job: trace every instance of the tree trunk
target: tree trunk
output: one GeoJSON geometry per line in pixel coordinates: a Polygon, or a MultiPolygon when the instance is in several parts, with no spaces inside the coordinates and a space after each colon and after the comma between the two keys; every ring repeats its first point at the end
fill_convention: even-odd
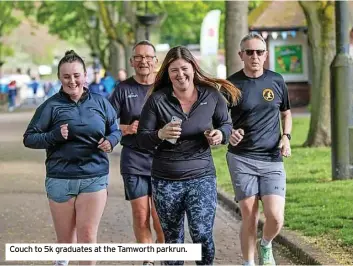
{"type": "Polygon", "coordinates": [[[126,64],[125,66],[126,58],[125,51],[123,45],[119,44],[119,55],[118,62],[119,68],[126,69],[126,64]]]}
{"type": "Polygon", "coordinates": [[[239,45],[241,40],[248,32],[248,1],[225,1],[225,8],[226,12],[225,17],[225,56],[226,60],[227,76],[228,76],[238,71],[243,68],[243,63],[240,58],[238,54],[240,47],[239,45]]]}
{"type": "Polygon", "coordinates": [[[112,40],[109,45],[109,69],[113,77],[116,77],[120,68],[124,68],[125,70],[125,53],[121,45],[117,42],[112,40]]]}
{"type": "Polygon", "coordinates": [[[328,146],[331,144],[330,115],[330,66],[335,54],[335,37],[334,14],[334,1],[299,1],[307,20],[309,45],[312,56],[311,55],[313,70],[312,68],[313,77],[311,87],[311,114],[310,127],[306,142],[303,145],[311,147],[324,146],[328,146]]]}
{"type": "Polygon", "coordinates": [[[130,59],[132,55],[132,46],[125,46],[125,61],[126,65],[125,66],[127,73],[128,77],[134,74],[133,68],[131,67],[130,63],[130,59]]]}
{"type": "Polygon", "coordinates": [[[125,66],[128,76],[132,75],[133,72],[130,64],[129,60],[132,54],[131,48],[135,42],[135,33],[132,25],[135,25],[135,14],[136,14],[133,3],[129,1],[123,1],[124,7],[124,11],[126,20],[131,22],[127,23],[118,23],[116,26],[113,22],[113,20],[110,16],[106,4],[102,1],[98,1],[99,13],[105,30],[108,37],[111,41],[115,41],[119,43],[124,47],[125,55],[125,66]]]}

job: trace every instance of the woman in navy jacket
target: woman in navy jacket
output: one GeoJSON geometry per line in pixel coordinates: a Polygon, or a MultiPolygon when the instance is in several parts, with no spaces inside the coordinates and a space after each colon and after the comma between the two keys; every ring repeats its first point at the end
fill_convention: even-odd
{"type": "MultiPolygon", "coordinates": [[[[46,178],[45,185],[58,243],[96,243],[98,227],[106,203],[109,167],[109,163],[107,153],[112,151],[113,147],[121,140],[121,133],[117,125],[116,114],[109,101],[99,94],[91,93],[84,85],[86,81],[86,69],[83,60],[73,51],[68,51],[58,64],[58,77],[62,84],[61,90],[42,104],[36,111],[24,135],[24,146],[35,149],[46,149],[46,178]]],[[[69,261],[57,261],[55,265],[67,265],[69,261]]],[[[83,264],[95,264],[92,261],[83,264]]]]}
{"type": "MultiPolygon", "coordinates": [[[[209,265],[213,263],[214,256],[213,227],[217,202],[215,166],[212,159],[210,145],[227,144],[232,129],[232,125],[227,108],[227,103],[219,90],[225,91],[233,102],[238,101],[240,91],[227,81],[208,77],[204,74],[187,48],[179,46],[171,49],[168,53],[159,71],[151,94],[143,108],[139,124],[137,137],[139,145],[146,149],[155,149],[152,167],[152,179],[153,197],[163,230],[166,243],[184,243],[184,217],[186,212],[188,220],[189,229],[193,243],[202,243],[202,260],[196,264],[209,265]]],[[[183,264],[183,261],[169,261],[165,264],[183,264]]]]}

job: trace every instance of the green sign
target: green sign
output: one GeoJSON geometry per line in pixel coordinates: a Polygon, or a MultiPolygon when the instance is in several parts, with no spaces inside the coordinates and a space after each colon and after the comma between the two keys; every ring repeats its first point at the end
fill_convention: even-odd
{"type": "Polygon", "coordinates": [[[281,74],[303,74],[303,56],[302,45],[283,45],[279,46],[275,46],[275,72],[277,72],[281,74]]]}

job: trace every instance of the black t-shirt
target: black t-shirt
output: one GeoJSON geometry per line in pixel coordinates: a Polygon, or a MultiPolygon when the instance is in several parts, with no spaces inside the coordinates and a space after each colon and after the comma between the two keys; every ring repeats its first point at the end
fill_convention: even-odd
{"type": "MultiPolygon", "coordinates": [[[[109,100],[117,112],[117,117],[120,118],[120,124],[129,125],[134,121],[140,119],[141,110],[146,100],[146,95],[151,86],[152,85],[147,85],[139,84],[132,76],[124,81],[120,82],[116,87],[109,100]]],[[[121,159],[120,168],[121,174],[130,174],[150,176],[151,172],[152,158],[152,151],[140,149],[137,145],[136,140],[136,134],[122,136],[121,144],[123,147],[121,154],[121,159]]]]}
{"type": "Polygon", "coordinates": [[[236,146],[228,145],[228,151],[235,154],[246,157],[262,161],[270,161],[274,162],[283,161],[278,147],[281,136],[280,123],[280,112],[290,109],[290,106],[287,87],[282,76],[269,70],[264,70],[263,75],[257,78],[251,78],[246,76],[242,69],[228,78],[229,81],[239,88],[242,92],[242,97],[238,104],[230,107],[233,124],[234,129],[242,128],[245,133],[243,140],[236,146]]]}

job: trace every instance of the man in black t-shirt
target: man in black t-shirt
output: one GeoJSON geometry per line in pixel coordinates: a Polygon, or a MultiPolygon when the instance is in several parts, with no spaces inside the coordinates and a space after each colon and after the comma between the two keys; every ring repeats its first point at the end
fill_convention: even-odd
{"type": "Polygon", "coordinates": [[[227,161],[237,201],[239,201],[242,215],[241,242],[244,265],[255,265],[254,258],[256,243],[256,232],[259,213],[259,198],[262,202],[266,219],[261,240],[258,245],[259,265],[275,265],[272,250],[272,241],[277,235],[283,226],[286,183],[286,176],[283,164],[282,156],[288,157],[291,153],[290,144],[292,124],[292,120],[287,88],[282,76],[279,74],[262,68],[267,57],[266,43],[262,37],[255,33],[250,33],[243,38],[240,44],[241,50],[239,54],[244,64],[244,68],[227,79],[242,91],[242,97],[238,104],[230,107],[233,124],[233,129],[227,155],[227,161]],[[280,117],[282,120],[282,135],[280,117]]]}
{"type": "Polygon", "coordinates": [[[150,222],[150,218],[152,215],[153,222],[153,226],[156,232],[158,243],[163,243],[164,239],[163,232],[158,217],[151,199],[152,190],[151,182],[152,151],[144,150],[140,149],[136,142],[136,135],[142,107],[145,102],[147,93],[154,82],[155,78],[154,70],[155,66],[158,61],[155,55],[155,47],[149,41],[141,41],[134,46],[133,51],[133,55],[130,60],[132,66],[135,70],[135,75],[119,83],[110,97],[110,101],[115,109],[120,120],[120,128],[123,134],[121,142],[122,147],[121,156],[120,169],[124,182],[126,200],[130,201],[132,207],[133,221],[133,227],[137,243],[153,243],[150,222]]]}

